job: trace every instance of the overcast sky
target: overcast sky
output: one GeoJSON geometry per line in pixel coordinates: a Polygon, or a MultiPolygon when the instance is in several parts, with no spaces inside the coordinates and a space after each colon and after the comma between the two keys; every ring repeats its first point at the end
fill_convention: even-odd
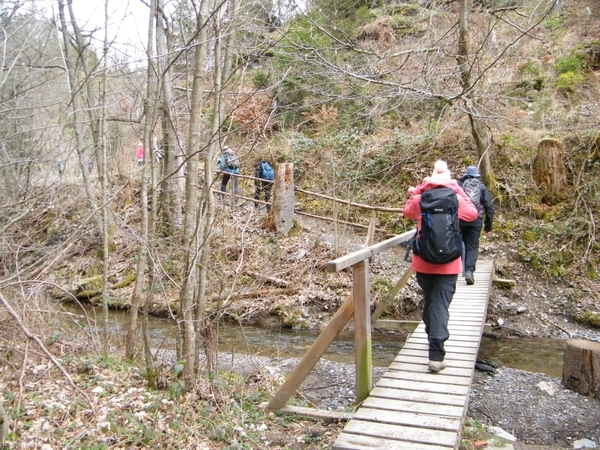
{"type": "MultiPolygon", "coordinates": [[[[114,49],[119,50],[131,56],[143,57],[147,39],[148,7],[142,0],[108,0],[108,31],[109,39],[115,39],[114,49]]],[[[74,12],[80,28],[86,32],[97,30],[94,34],[96,48],[101,49],[104,37],[105,11],[105,0],[72,0],[74,12]]],[[[35,4],[39,9],[46,8],[48,17],[58,16],[57,0],[36,0],[35,4]]]]}
{"type": "MultiPolygon", "coordinates": [[[[147,40],[148,7],[140,0],[109,0],[108,7],[108,31],[109,39],[115,38],[114,48],[125,52],[131,56],[143,56],[147,40]]],[[[104,38],[105,7],[104,0],[73,0],[73,6],[78,22],[90,29],[96,28],[100,30],[94,35],[99,41],[100,46],[104,38]]]]}

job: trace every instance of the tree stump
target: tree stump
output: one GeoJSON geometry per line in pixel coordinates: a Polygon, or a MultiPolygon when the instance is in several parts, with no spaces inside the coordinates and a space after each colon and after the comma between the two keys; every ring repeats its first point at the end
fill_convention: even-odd
{"type": "Polygon", "coordinates": [[[576,339],[567,341],[564,355],[562,383],[565,387],[581,394],[591,396],[600,400],[600,343],[581,339],[576,339]]]}
{"type": "Polygon", "coordinates": [[[273,205],[270,217],[273,227],[277,233],[286,237],[293,226],[294,214],[294,189],[293,164],[289,163],[283,163],[278,165],[276,173],[276,178],[274,188],[274,194],[273,205]]]}
{"type": "Polygon", "coordinates": [[[559,199],[561,193],[567,185],[567,173],[564,159],[564,155],[562,142],[556,139],[544,138],[538,145],[537,153],[534,164],[534,177],[537,185],[542,192],[542,202],[549,204],[553,203],[559,199]]]}
{"type": "Polygon", "coordinates": [[[0,443],[4,443],[7,438],[8,438],[9,430],[9,419],[10,421],[8,414],[6,413],[2,403],[0,401],[0,443]]]}

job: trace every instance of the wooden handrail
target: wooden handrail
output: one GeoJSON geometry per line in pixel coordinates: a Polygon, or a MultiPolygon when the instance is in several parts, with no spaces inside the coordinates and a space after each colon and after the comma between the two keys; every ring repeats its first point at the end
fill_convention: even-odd
{"type": "MultiPolygon", "coordinates": [[[[414,236],[414,229],[346,255],[328,262],[327,267],[328,272],[336,272],[351,267],[353,271],[353,285],[352,292],[282,386],[268,404],[260,405],[269,410],[281,410],[299,387],[305,378],[325,352],[331,343],[354,315],[356,383],[355,388],[357,404],[362,402],[368,395],[372,388],[372,362],[369,263],[370,258],[388,249],[408,241],[414,236]]],[[[337,199],[319,194],[312,193],[297,188],[297,191],[315,195],[349,205],[371,210],[373,214],[368,229],[367,242],[372,242],[376,222],[375,211],[400,212],[401,210],[393,208],[378,208],[337,199]]],[[[413,272],[409,269],[403,277],[404,283],[413,272]]],[[[397,293],[403,283],[399,282],[394,291],[397,293]]]]}
{"type": "Polygon", "coordinates": [[[414,229],[371,246],[361,249],[349,254],[328,262],[327,267],[327,271],[332,272],[336,272],[352,266],[358,262],[363,261],[392,247],[398,245],[411,239],[415,232],[414,229]]]}

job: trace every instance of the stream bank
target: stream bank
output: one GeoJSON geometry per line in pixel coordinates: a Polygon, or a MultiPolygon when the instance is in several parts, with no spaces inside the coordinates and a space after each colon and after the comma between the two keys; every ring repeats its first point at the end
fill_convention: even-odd
{"type": "MultiPolygon", "coordinates": [[[[560,385],[560,378],[501,366],[494,376],[481,372],[475,372],[470,394],[466,434],[471,423],[499,427],[516,437],[517,441],[513,445],[516,450],[562,450],[573,449],[574,442],[581,439],[588,439],[600,444],[600,401],[579,394],[564,388],[560,385]]],[[[344,410],[352,406],[354,399],[354,365],[321,359],[302,384],[299,397],[310,402],[313,406],[324,409],[344,410]]],[[[273,392],[283,382],[285,375],[289,374],[301,360],[296,358],[269,358],[245,355],[231,355],[221,354],[219,358],[222,367],[236,371],[249,380],[266,382],[272,385],[273,392]]],[[[385,366],[373,369],[373,382],[376,383],[386,370],[385,366]]]]}

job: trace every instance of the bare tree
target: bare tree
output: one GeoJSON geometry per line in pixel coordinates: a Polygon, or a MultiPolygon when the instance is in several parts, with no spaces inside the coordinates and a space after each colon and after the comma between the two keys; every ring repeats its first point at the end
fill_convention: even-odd
{"type": "MultiPolygon", "coordinates": [[[[472,135],[477,149],[480,169],[483,181],[493,193],[496,189],[496,184],[490,160],[491,141],[484,122],[480,118],[476,110],[474,103],[469,99],[465,97],[465,110],[468,116],[471,128],[472,135]]],[[[469,15],[469,0],[459,0],[459,20],[458,18],[459,32],[457,59],[459,66],[461,85],[464,92],[471,91],[473,87],[471,79],[471,73],[472,67],[469,63],[469,50],[468,39],[469,27],[468,23],[469,15]]]]}
{"type": "MultiPolygon", "coordinates": [[[[89,154],[86,150],[91,145],[86,142],[84,127],[85,122],[83,117],[85,109],[80,89],[81,88],[75,61],[82,61],[73,57],[71,53],[71,43],[73,40],[70,34],[65,11],[65,0],[58,0],[58,6],[63,42],[64,62],[68,81],[68,85],[71,96],[73,123],[78,159],[88,203],[96,224],[98,235],[101,236],[103,227],[101,215],[97,205],[97,200],[95,190],[90,178],[89,154]]],[[[86,45],[76,40],[81,37],[81,35],[75,35],[75,41],[80,49],[86,45]]],[[[70,23],[75,23],[74,17],[71,17],[70,23]]]]}
{"type": "MultiPolygon", "coordinates": [[[[105,354],[108,354],[108,330],[109,320],[108,301],[109,271],[110,267],[109,260],[109,223],[110,210],[108,176],[107,152],[105,107],[106,103],[106,88],[108,68],[108,53],[109,49],[108,32],[108,0],[105,0],[105,15],[104,19],[105,27],[105,31],[103,43],[103,64],[102,79],[100,95],[100,111],[98,132],[97,136],[98,140],[97,145],[99,158],[98,159],[99,174],[102,180],[101,186],[102,200],[101,208],[102,212],[102,250],[103,266],[102,289],[102,300],[104,324],[103,331],[104,331],[103,348],[105,354]]],[[[92,94],[89,90],[87,94],[92,94]]]]}
{"type": "Polygon", "coordinates": [[[165,15],[164,0],[159,0],[158,9],[160,13],[160,18],[157,28],[157,63],[159,70],[159,83],[162,88],[162,109],[161,113],[163,136],[162,149],[164,157],[163,163],[164,173],[163,183],[167,207],[165,217],[175,232],[180,232],[183,221],[182,213],[183,203],[180,179],[183,175],[183,152],[182,143],[179,137],[179,128],[173,84],[173,65],[175,58],[170,57],[171,40],[169,22],[169,18],[165,15]]]}
{"type": "MultiPolygon", "coordinates": [[[[198,329],[196,333],[203,337],[206,358],[207,370],[213,372],[216,361],[216,345],[213,325],[205,313],[206,296],[208,287],[207,278],[208,268],[210,263],[213,226],[215,216],[214,197],[212,189],[215,179],[213,167],[218,151],[222,139],[213,139],[209,144],[204,163],[204,185],[202,201],[204,205],[200,228],[203,238],[200,259],[200,266],[198,290],[194,313],[198,329]]],[[[221,3],[213,22],[214,38],[214,50],[215,66],[213,76],[213,98],[211,136],[219,136],[219,131],[222,127],[225,119],[224,114],[223,102],[225,83],[230,76],[232,56],[230,51],[235,35],[234,31],[237,18],[239,4],[238,0],[232,0],[229,4],[221,3]],[[225,45],[223,45],[223,27],[226,21],[230,24],[225,45]]],[[[201,342],[197,339],[197,353],[201,342]]]]}
{"type": "Polygon", "coordinates": [[[197,267],[201,243],[201,237],[198,232],[198,222],[199,212],[197,187],[200,152],[202,144],[202,130],[201,126],[203,99],[203,90],[205,85],[208,33],[207,27],[211,2],[207,0],[202,0],[196,18],[197,33],[194,42],[195,50],[193,80],[190,104],[190,119],[189,126],[186,165],[186,206],[183,231],[185,251],[185,270],[183,283],[180,294],[180,304],[178,317],[181,339],[180,353],[179,358],[184,364],[183,375],[188,386],[192,386],[195,378],[194,372],[196,365],[196,332],[194,322],[194,303],[198,277],[198,271],[197,267]]]}
{"type": "MultiPolygon", "coordinates": [[[[141,168],[140,173],[141,182],[140,189],[140,209],[141,217],[139,241],[139,251],[136,272],[136,279],[132,296],[126,340],[126,355],[131,358],[135,355],[137,344],[138,322],[139,308],[144,296],[144,286],[148,287],[146,280],[146,271],[148,267],[148,257],[152,249],[152,236],[150,227],[149,208],[153,215],[156,215],[156,180],[153,168],[154,160],[152,153],[152,133],[156,120],[158,98],[157,94],[158,84],[156,76],[157,72],[155,61],[157,10],[157,0],[151,0],[148,21],[148,29],[146,53],[146,92],[144,98],[143,134],[144,156],[144,163],[141,168]],[[148,193],[150,189],[152,193],[152,206],[149,201],[148,193]]],[[[149,286],[147,295],[150,295],[149,286]]]]}

